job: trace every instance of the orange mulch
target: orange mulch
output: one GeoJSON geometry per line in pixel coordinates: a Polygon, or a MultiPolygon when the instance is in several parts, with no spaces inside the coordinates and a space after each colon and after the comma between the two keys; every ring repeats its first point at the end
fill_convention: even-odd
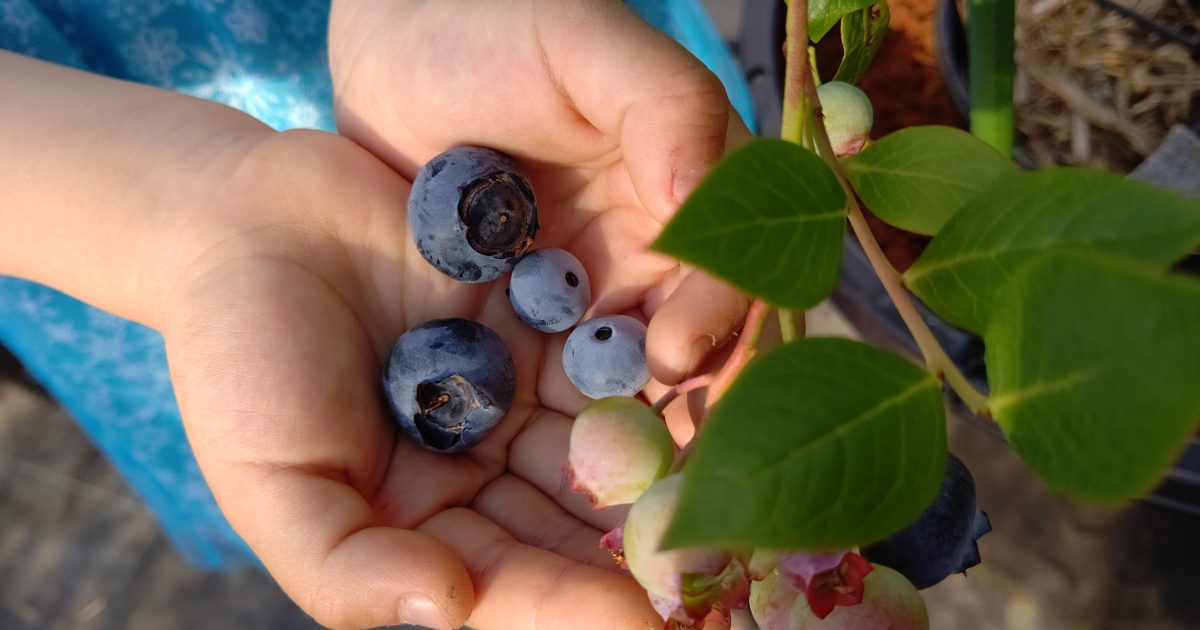
{"type": "Polygon", "coordinates": [[[871,98],[875,113],[874,137],[878,137],[905,127],[930,124],[959,125],[958,115],[950,98],[944,87],[935,55],[934,22],[935,0],[889,0],[890,16],[889,31],[873,63],[859,85],[871,98]]]}

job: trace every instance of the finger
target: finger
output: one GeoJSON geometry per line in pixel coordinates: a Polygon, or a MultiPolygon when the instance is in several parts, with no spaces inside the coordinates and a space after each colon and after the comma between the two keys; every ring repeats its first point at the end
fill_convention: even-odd
{"type": "Polygon", "coordinates": [[[567,470],[567,460],[572,419],[551,411],[545,411],[534,416],[519,437],[514,441],[510,450],[509,468],[514,473],[534,486],[573,516],[602,531],[609,531],[622,521],[627,510],[627,505],[597,510],[584,495],[572,489],[567,470]]]}
{"type": "Polygon", "coordinates": [[[600,548],[599,542],[603,532],[584,523],[568,513],[545,494],[528,482],[511,474],[506,474],[494,480],[479,493],[471,507],[505,529],[521,543],[547,550],[581,563],[608,569],[615,569],[616,565],[608,552],[600,548]]]}
{"type": "Polygon", "coordinates": [[[688,274],[652,317],[648,326],[646,349],[648,364],[653,377],[666,384],[674,384],[694,374],[708,356],[725,342],[744,318],[749,302],[746,297],[725,283],[699,271],[688,274]]]}
{"type": "Polygon", "coordinates": [[[483,516],[470,510],[460,508],[441,513],[422,525],[421,530],[436,537],[463,559],[475,582],[475,609],[466,624],[478,630],[518,628],[559,629],[661,628],[663,622],[651,606],[645,592],[628,575],[578,563],[557,554],[523,544],[483,516]]]}
{"type": "Polygon", "coordinates": [[[722,83],[685,49],[618,3],[547,3],[555,8],[538,14],[539,35],[555,74],[579,112],[594,126],[620,142],[622,153],[640,200],[655,218],[665,222],[722,154],[729,120],[729,103],[722,83]],[[612,41],[622,41],[622,46],[612,47],[612,41]]]}
{"type": "Polygon", "coordinates": [[[319,623],[332,628],[360,628],[413,622],[433,628],[457,628],[466,620],[474,603],[474,590],[468,571],[452,551],[427,533],[375,526],[373,512],[362,496],[338,480],[295,468],[275,469],[256,466],[220,467],[212,473],[214,488],[237,488],[236,492],[219,491],[221,504],[235,529],[242,535],[286,593],[319,623]]]}

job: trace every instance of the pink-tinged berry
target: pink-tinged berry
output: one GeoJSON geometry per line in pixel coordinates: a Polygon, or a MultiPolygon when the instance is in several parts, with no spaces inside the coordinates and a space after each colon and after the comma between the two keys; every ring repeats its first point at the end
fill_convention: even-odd
{"type": "Polygon", "coordinates": [[[882,565],[876,565],[864,581],[863,599],[859,604],[851,606],[839,606],[823,618],[816,615],[810,608],[804,598],[798,598],[791,612],[788,630],[929,630],[928,614],[921,596],[913,585],[900,574],[882,565]]]}
{"type": "Polygon", "coordinates": [[[873,108],[867,95],[854,85],[837,81],[831,81],[818,87],[817,91],[821,104],[825,125],[834,153],[839,157],[853,155],[860,152],[869,138],[873,123],[873,108]]]}
{"type": "Polygon", "coordinates": [[[653,413],[649,407],[634,398],[610,397],[591,402],[577,417],[571,431],[568,460],[573,489],[589,496],[597,508],[632,503],[655,481],[667,475],[674,458],[675,445],[663,421],[653,413]]]}
{"type": "Polygon", "coordinates": [[[762,630],[787,630],[792,608],[802,593],[792,586],[776,569],[773,568],[759,579],[751,583],[749,603],[749,608],[754,619],[762,630]]]}
{"type": "Polygon", "coordinates": [[[873,569],[870,563],[856,553],[850,552],[822,553],[791,552],[780,555],[778,567],[780,574],[804,594],[812,612],[822,619],[837,606],[853,606],[862,601],[864,588],[864,579],[873,569]]]}
{"type": "Polygon", "coordinates": [[[675,474],[656,481],[639,497],[630,510],[624,528],[624,558],[633,576],[648,593],[652,603],[663,618],[677,624],[699,622],[711,612],[703,608],[717,602],[724,602],[728,591],[742,590],[741,601],[745,601],[747,589],[744,565],[735,561],[730,552],[706,548],[691,548],[660,550],[660,543],[675,512],[684,478],[683,474],[675,474]],[[738,580],[737,571],[743,575],[738,580]]]}
{"type": "Polygon", "coordinates": [[[870,563],[856,553],[843,551],[829,553],[756,551],[750,562],[750,574],[758,581],[751,588],[751,607],[760,625],[766,630],[785,630],[789,628],[787,620],[794,601],[799,599],[807,602],[807,608],[822,619],[838,606],[854,606],[863,600],[864,579],[873,569],[870,563]]]}

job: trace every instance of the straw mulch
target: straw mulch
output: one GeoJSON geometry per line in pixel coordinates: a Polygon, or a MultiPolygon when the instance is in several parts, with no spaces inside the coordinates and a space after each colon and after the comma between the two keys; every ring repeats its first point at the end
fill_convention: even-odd
{"type": "MultiPolygon", "coordinates": [[[[1200,129],[1200,63],[1191,57],[1187,48],[1089,0],[1020,0],[1017,15],[1017,60],[1019,69],[1016,86],[1017,126],[1026,139],[1025,147],[1038,164],[1088,164],[1127,173],[1158,146],[1172,124],[1181,123],[1200,129]]],[[[1200,36],[1200,10],[1188,4],[1194,0],[1117,0],[1127,7],[1190,38],[1200,36]]]]}

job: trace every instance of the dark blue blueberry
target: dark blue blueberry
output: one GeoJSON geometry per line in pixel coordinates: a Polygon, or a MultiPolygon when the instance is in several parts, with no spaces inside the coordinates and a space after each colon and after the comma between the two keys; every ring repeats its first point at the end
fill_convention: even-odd
{"type": "Polygon", "coordinates": [[[596,399],[611,396],[634,396],[650,381],[645,354],[646,326],[630,316],[617,315],[591,319],[578,326],[569,336],[563,351],[563,367],[570,381],[586,396],[596,399]]]}
{"type": "Polygon", "coordinates": [[[402,334],[394,345],[384,372],[384,388],[393,415],[405,432],[421,446],[438,452],[454,452],[466,450],[484,438],[509,410],[515,396],[515,370],[511,356],[501,339],[490,329],[480,323],[459,318],[430,321],[402,334]]]}
{"type": "Polygon", "coordinates": [[[862,555],[870,561],[892,568],[903,575],[919,589],[927,588],[938,583],[951,574],[962,573],[981,562],[976,539],[992,530],[987,515],[977,508],[974,480],[964,464],[954,454],[949,454],[943,483],[936,498],[914,522],[884,541],[862,548],[862,555]]]}
{"type": "Polygon", "coordinates": [[[453,148],[433,158],[417,172],[408,203],[409,228],[420,252],[433,266],[450,277],[463,282],[484,282],[496,279],[510,270],[531,245],[538,228],[536,205],[531,187],[514,160],[499,152],[481,147],[462,146],[453,148]]]}
{"type": "Polygon", "coordinates": [[[509,298],[518,316],[529,325],[542,332],[553,333],[569,329],[582,317],[590,301],[591,293],[588,277],[581,263],[567,251],[560,249],[540,249],[527,254],[514,268],[509,287],[509,298]]]}

